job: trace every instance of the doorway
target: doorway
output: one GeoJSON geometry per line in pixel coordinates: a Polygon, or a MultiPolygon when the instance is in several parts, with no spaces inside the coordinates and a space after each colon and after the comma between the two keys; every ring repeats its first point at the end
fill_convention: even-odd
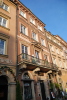
{"type": "Polygon", "coordinates": [[[41,90],[42,100],[46,100],[45,88],[43,80],[41,80],[40,83],[41,90]]]}
{"type": "Polygon", "coordinates": [[[8,92],[8,82],[6,76],[0,76],[0,100],[7,100],[8,92]]]}
{"type": "Polygon", "coordinates": [[[31,82],[26,81],[25,83],[24,81],[24,100],[31,100],[32,98],[32,91],[31,86],[31,82]]]}
{"type": "Polygon", "coordinates": [[[24,92],[24,100],[31,100],[32,98],[32,91],[31,84],[31,80],[28,74],[28,72],[26,72],[25,74],[24,72],[23,79],[24,90],[23,94],[24,92]]]}

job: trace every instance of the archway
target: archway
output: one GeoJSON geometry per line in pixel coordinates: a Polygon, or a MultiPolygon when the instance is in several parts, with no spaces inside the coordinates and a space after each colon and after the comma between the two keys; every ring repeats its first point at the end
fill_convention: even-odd
{"type": "Polygon", "coordinates": [[[7,100],[8,94],[8,83],[7,78],[4,74],[3,76],[0,76],[0,100],[7,100]]]}

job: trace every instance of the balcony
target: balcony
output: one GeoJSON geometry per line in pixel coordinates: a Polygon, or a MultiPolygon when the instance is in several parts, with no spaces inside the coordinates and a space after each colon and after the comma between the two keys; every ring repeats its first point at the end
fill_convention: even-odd
{"type": "Polygon", "coordinates": [[[18,65],[23,64],[21,63],[25,63],[31,67],[32,66],[34,66],[46,69],[53,70],[57,70],[58,68],[56,65],[45,60],[38,59],[35,57],[24,53],[19,55],[18,56],[18,65]]]}

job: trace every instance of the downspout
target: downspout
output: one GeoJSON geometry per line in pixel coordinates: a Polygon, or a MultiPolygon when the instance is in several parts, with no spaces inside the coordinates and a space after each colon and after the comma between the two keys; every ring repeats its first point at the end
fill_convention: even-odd
{"type": "Polygon", "coordinates": [[[18,31],[18,4],[16,4],[16,80],[18,77],[18,69],[19,71],[18,62],[18,37],[17,39],[18,31]]]}

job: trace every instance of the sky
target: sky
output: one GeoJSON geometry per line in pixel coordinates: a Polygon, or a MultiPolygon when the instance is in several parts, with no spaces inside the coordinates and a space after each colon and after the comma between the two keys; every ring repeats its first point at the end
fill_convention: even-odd
{"type": "Polygon", "coordinates": [[[46,28],[47,31],[49,31],[54,35],[58,35],[67,42],[67,0],[20,0],[24,5],[32,11],[34,15],[36,15],[42,22],[46,24],[45,28],[46,28]]]}

